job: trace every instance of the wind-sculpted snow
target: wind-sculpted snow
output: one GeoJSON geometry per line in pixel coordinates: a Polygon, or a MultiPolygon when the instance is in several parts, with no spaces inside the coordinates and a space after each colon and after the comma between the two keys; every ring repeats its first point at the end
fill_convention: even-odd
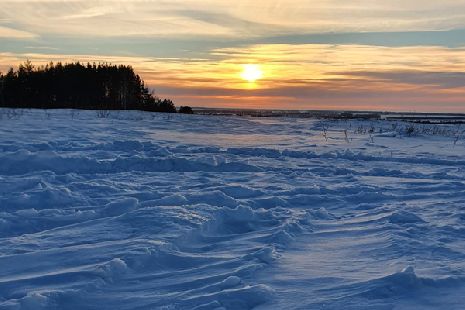
{"type": "Polygon", "coordinates": [[[440,309],[462,309],[465,302],[465,146],[459,126],[445,125],[445,129],[432,129],[422,125],[407,136],[404,123],[357,121],[326,121],[303,119],[262,119],[210,116],[165,115],[136,112],[111,112],[107,118],[98,118],[96,112],[42,111],[27,110],[13,113],[1,110],[0,119],[0,309],[440,309]]]}

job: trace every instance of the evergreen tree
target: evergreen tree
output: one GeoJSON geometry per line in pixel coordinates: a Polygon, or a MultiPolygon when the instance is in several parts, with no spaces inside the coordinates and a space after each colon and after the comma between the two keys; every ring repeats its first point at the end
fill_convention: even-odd
{"type": "Polygon", "coordinates": [[[18,67],[17,71],[10,69],[6,75],[0,74],[0,106],[15,108],[67,108],[88,109],[139,110],[175,113],[176,109],[172,101],[168,99],[159,99],[146,87],[140,76],[136,74],[131,66],[122,65],[118,66],[107,64],[91,64],[83,65],[78,62],[67,64],[60,63],[55,64],[51,63],[45,66],[35,67],[28,61],[18,67]]]}

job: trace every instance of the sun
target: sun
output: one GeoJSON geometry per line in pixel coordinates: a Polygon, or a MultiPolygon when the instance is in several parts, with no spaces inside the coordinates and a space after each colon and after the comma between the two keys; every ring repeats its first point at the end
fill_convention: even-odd
{"type": "Polygon", "coordinates": [[[254,64],[246,64],[248,65],[243,65],[243,70],[241,74],[241,78],[244,80],[249,81],[247,82],[252,83],[259,79],[263,78],[263,72],[260,67],[260,65],[254,64]]]}

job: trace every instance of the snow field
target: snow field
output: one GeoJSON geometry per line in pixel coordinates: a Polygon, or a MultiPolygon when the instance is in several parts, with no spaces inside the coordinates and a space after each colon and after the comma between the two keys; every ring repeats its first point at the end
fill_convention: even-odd
{"type": "Polygon", "coordinates": [[[392,122],[326,121],[303,119],[263,119],[186,115],[169,116],[138,112],[111,112],[108,118],[98,118],[95,111],[48,111],[25,110],[20,113],[4,112],[1,122],[0,155],[0,309],[347,309],[393,309],[438,308],[459,309],[464,301],[465,245],[463,239],[465,213],[464,142],[453,136],[461,131],[452,125],[441,131],[419,128],[414,136],[406,136],[400,122],[394,131],[392,122]]]}

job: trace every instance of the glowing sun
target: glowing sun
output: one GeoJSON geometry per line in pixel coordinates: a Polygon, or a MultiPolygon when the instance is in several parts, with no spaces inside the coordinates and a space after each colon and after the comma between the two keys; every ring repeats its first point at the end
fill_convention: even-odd
{"type": "Polygon", "coordinates": [[[243,70],[241,74],[241,78],[251,83],[252,83],[259,79],[263,77],[263,72],[260,67],[259,65],[253,64],[246,64],[248,65],[243,65],[243,70]]]}

